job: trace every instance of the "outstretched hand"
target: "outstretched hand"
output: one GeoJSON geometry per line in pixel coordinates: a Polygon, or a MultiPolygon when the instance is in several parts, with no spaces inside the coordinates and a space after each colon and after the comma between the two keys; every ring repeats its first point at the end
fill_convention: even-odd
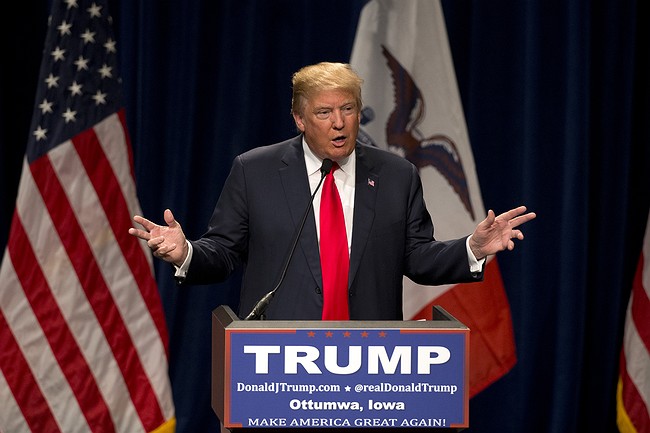
{"type": "Polygon", "coordinates": [[[145,229],[130,228],[128,233],[136,237],[145,240],[155,256],[167,262],[180,266],[185,260],[188,253],[188,249],[185,236],[180,224],[176,221],[171,211],[167,208],[164,213],[165,226],[158,225],[147,219],[139,215],[134,215],[133,220],[145,229]]]}
{"type": "Polygon", "coordinates": [[[517,229],[517,227],[535,218],[536,214],[532,212],[526,213],[527,208],[524,206],[520,206],[496,216],[493,210],[489,210],[486,218],[478,224],[470,239],[469,246],[477,259],[481,259],[506,249],[511,250],[515,248],[514,239],[523,240],[524,236],[521,230],[517,229]]]}

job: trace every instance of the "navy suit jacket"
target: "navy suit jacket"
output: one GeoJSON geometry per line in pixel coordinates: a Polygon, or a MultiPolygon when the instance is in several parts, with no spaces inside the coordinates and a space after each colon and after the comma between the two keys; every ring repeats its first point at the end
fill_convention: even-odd
{"type": "MultiPolygon", "coordinates": [[[[469,269],[465,238],[448,241],[436,241],[433,236],[433,224],[424,202],[420,177],[415,166],[402,157],[378,148],[357,144],[353,229],[350,258],[349,287],[350,320],[402,320],[402,286],[404,274],[420,285],[436,285],[482,280],[482,273],[472,274],[469,269]]],[[[290,249],[311,196],[300,135],[284,142],[253,149],[236,158],[211,218],[207,232],[198,240],[192,241],[193,255],[184,284],[202,284],[224,281],[240,264],[244,267],[238,316],[245,317],[262,297],[276,286],[290,249]]],[[[323,301],[320,259],[314,214],[311,210],[284,279],[266,311],[266,319],[295,320],[317,320],[321,318],[323,301]]]]}

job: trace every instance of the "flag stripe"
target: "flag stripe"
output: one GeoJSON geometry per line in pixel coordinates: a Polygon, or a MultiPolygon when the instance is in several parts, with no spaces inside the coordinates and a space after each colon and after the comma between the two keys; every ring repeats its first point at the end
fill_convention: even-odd
{"type": "MultiPolygon", "coordinates": [[[[41,391],[14,337],[3,313],[0,310],[0,348],[0,368],[3,373],[3,378],[20,408],[28,409],[30,413],[27,418],[15,416],[11,419],[4,420],[2,425],[10,431],[19,431],[25,423],[34,431],[41,432],[61,432],[41,391]]],[[[4,396],[2,405],[10,405],[13,399],[4,396]]],[[[0,382],[0,393],[4,394],[5,389],[0,382]]]]}
{"type": "MultiPolygon", "coordinates": [[[[650,257],[648,264],[644,269],[645,258],[642,253],[638,263],[632,290],[632,296],[634,301],[631,305],[631,317],[636,329],[636,331],[640,339],[639,343],[642,345],[646,352],[650,352],[650,301],[648,291],[650,291],[650,281],[644,282],[644,278],[650,280],[650,257]]],[[[646,396],[650,398],[650,395],[646,396]]]]}
{"type": "MultiPolygon", "coordinates": [[[[110,432],[114,431],[107,406],[94,380],[85,359],[58,308],[57,303],[43,274],[22,225],[16,216],[12,222],[12,228],[8,246],[8,250],[17,276],[22,286],[31,288],[25,294],[61,368],[87,420],[90,425],[104,425],[110,432]],[[20,256],[15,255],[20,251],[20,256]]],[[[30,413],[28,418],[37,418],[38,414],[30,413]]]]}
{"type": "Polygon", "coordinates": [[[34,180],[40,191],[55,227],[68,254],[85,293],[104,333],[124,377],[135,407],[147,429],[155,427],[164,421],[157,402],[151,402],[155,397],[138,357],[133,356],[133,342],[111,295],[92,252],[61,185],[56,181],[57,177],[47,156],[33,162],[30,167],[34,180]]]}

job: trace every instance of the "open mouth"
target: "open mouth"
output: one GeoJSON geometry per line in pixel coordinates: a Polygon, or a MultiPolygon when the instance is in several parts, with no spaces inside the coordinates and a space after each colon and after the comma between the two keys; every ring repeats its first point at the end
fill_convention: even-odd
{"type": "Polygon", "coordinates": [[[338,136],[333,139],[332,140],[335,146],[341,146],[345,144],[347,136],[338,136]]]}

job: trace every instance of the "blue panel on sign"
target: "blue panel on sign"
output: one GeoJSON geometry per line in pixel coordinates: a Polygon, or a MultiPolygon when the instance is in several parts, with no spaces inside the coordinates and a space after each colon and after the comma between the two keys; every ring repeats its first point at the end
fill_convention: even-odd
{"type": "Polygon", "coordinates": [[[224,422],[226,427],[446,427],[466,427],[468,398],[466,388],[468,330],[410,329],[337,329],[303,329],[277,332],[246,330],[226,331],[230,363],[226,368],[226,388],[228,408],[224,422]]]}

